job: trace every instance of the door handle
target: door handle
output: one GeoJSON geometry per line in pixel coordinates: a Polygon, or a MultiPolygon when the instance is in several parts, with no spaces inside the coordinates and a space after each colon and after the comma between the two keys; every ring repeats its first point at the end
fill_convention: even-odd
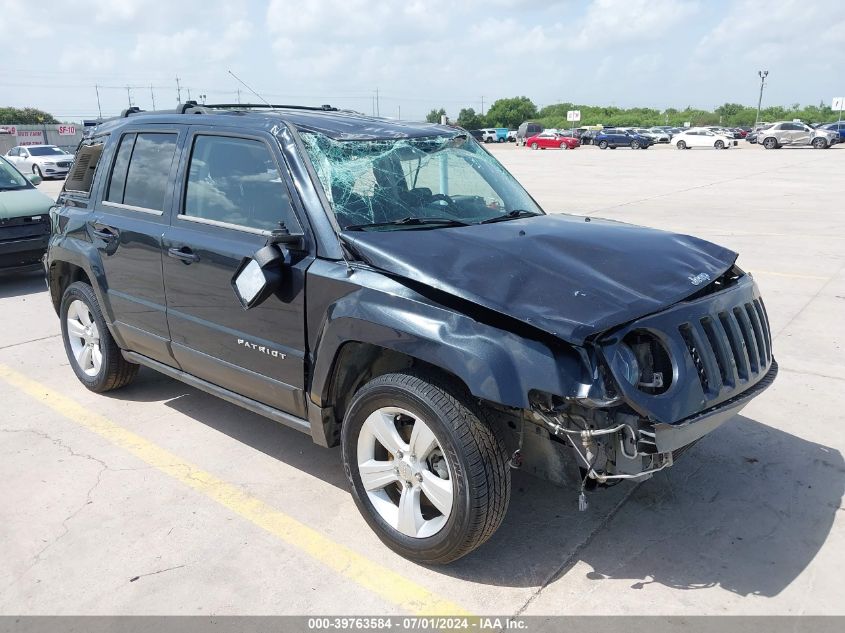
{"type": "Polygon", "coordinates": [[[111,241],[116,239],[119,237],[119,233],[115,230],[106,227],[100,228],[92,228],[91,231],[94,236],[98,238],[102,239],[106,241],[111,241]]]}
{"type": "Polygon", "coordinates": [[[179,260],[186,264],[190,264],[199,260],[199,256],[192,251],[189,247],[184,246],[180,248],[168,248],[168,256],[179,260]]]}

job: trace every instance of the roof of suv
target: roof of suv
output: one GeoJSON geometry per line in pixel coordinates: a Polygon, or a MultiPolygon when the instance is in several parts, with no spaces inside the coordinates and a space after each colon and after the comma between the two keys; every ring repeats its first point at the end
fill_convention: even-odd
{"type": "Polygon", "coordinates": [[[276,106],[258,108],[233,105],[229,106],[198,106],[188,109],[182,114],[177,111],[147,112],[129,112],[118,118],[108,120],[98,126],[95,133],[107,131],[129,124],[187,123],[216,126],[271,130],[282,121],[302,131],[318,132],[336,140],[360,140],[410,138],[459,133],[457,128],[436,124],[395,120],[369,116],[361,113],[343,110],[276,106]]]}

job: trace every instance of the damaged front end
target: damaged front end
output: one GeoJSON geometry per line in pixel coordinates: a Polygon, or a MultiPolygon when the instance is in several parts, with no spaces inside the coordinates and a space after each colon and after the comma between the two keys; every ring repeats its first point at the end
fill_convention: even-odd
{"type": "Polygon", "coordinates": [[[582,476],[582,489],[623,479],[643,479],[672,465],[679,455],[708,433],[734,416],[754,397],[770,385],[778,372],[773,356],[768,318],[760,294],[751,276],[734,267],[706,288],[664,311],[631,322],[591,339],[584,346],[584,358],[592,368],[593,383],[582,385],[580,393],[563,396],[533,392],[530,413],[536,423],[549,433],[553,441],[569,445],[582,476]]]}

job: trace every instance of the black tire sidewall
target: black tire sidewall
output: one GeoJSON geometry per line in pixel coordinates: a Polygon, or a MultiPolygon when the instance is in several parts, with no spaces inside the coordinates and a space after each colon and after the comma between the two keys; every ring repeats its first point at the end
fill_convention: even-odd
{"type": "Polygon", "coordinates": [[[106,324],[95,295],[90,286],[81,282],[77,282],[70,285],[65,291],[62,298],[60,309],[61,330],[64,347],[71,367],[79,380],[88,388],[95,391],[101,388],[109,374],[110,366],[110,356],[107,352],[107,347],[111,341],[111,335],[106,324]],[[102,357],[102,363],[97,376],[88,376],[79,366],[71,349],[67,329],[67,314],[70,304],[76,300],[81,300],[87,305],[97,327],[100,337],[100,346],[102,357]]]}
{"type": "Polygon", "coordinates": [[[384,543],[408,559],[436,559],[449,556],[449,552],[461,547],[470,532],[472,520],[470,512],[470,483],[468,477],[468,465],[453,436],[454,432],[441,417],[440,413],[423,398],[413,392],[398,385],[379,385],[372,388],[365,387],[355,399],[346,415],[341,434],[341,443],[344,466],[347,476],[350,481],[355,502],[368,524],[384,543]],[[383,519],[373,505],[363,487],[357,467],[357,443],[360,430],[368,415],[380,408],[389,406],[401,408],[421,417],[434,433],[447,459],[452,479],[455,501],[451,514],[444,527],[435,535],[421,539],[409,537],[397,531],[383,519]]]}

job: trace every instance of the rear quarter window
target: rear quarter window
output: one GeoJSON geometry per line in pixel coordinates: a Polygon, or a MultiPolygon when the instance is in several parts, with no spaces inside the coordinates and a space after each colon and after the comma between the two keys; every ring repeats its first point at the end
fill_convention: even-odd
{"type": "Polygon", "coordinates": [[[64,191],[79,194],[90,194],[91,189],[96,172],[103,150],[104,144],[101,138],[89,144],[81,146],[78,150],[74,159],[72,168],[66,179],[64,187],[64,191]]]}

